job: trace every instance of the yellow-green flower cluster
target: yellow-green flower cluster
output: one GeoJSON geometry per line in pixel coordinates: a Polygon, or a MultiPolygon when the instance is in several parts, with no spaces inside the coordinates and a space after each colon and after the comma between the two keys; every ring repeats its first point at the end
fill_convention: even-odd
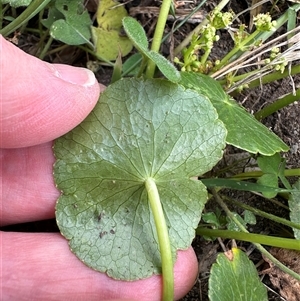
{"type": "Polygon", "coordinates": [[[276,22],[277,21],[272,21],[270,14],[266,13],[268,14],[259,14],[253,18],[253,22],[256,27],[257,30],[262,32],[267,31],[275,30],[276,22]]]}

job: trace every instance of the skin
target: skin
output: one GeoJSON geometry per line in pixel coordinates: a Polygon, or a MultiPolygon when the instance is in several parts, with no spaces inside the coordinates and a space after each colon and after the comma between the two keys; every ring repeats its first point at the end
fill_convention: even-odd
{"type": "MultiPolygon", "coordinates": [[[[51,65],[25,53],[0,36],[0,68],[1,72],[0,83],[0,148],[1,191],[0,222],[1,226],[6,225],[53,218],[55,205],[59,192],[55,187],[52,175],[52,166],[55,160],[51,149],[53,140],[69,131],[82,121],[94,107],[101,91],[105,88],[98,84],[92,73],[87,74],[84,69],[63,65],[51,65]]],[[[150,301],[161,300],[161,276],[156,276],[142,280],[131,282],[116,281],[87,267],[70,252],[67,241],[58,233],[32,233],[0,232],[1,247],[0,252],[0,300],[137,300],[150,301]]],[[[177,300],[190,291],[197,274],[197,259],[191,247],[185,251],[179,251],[174,270],[175,276],[175,295],[177,300]]]]}

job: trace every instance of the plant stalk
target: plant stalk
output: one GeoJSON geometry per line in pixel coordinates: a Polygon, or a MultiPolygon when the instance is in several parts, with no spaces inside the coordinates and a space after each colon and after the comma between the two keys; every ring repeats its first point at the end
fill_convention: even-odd
{"type": "Polygon", "coordinates": [[[225,55],[225,56],[220,62],[217,67],[219,71],[219,69],[220,69],[232,59],[232,57],[240,51],[244,52],[242,49],[245,47],[250,46],[250,44],[260,32],[261,31],[256,30],[246,38],[238,45],[237,45],[229,52],[225,55]]]}
{"type": "Polygon", "coordinates": [[[29,6],[14,20],[0,31],[0,34],[4,36],[4,37],[10,34],[16,30],[41,11],[51,0],[33,0],[29,6]]]}
{"type": "MultiPolygon", "coordinates": [[[[176,47],[174,51],[174,55],[176,55],[180,52],[191,42],[193,35],[198,35],[201,29],[207,24],[208,24],[208,19],[205,19],[192,31],[188,34],[184,40],[176,47]]],[[[215,13],[221,11],[229,2],[229,0],[222,0],[215,8],[213,11],[215,13]]]]}
{"type": "Polygon", "coordinates": [[[290,249],[300,251],[300,241],[293,239],[284,238],[278,237],[274,237],[266,235],[257,234],[234,231],[214,229],[211,229],[203,227],[198,227],[196,230],[197,235],[202,235],[212,237],[219,237],[227,239],[234,239],[254,243],[258,243],[275,247],[290,249]]]}
{"type": "MultiPolygon", "coordinates": [[[[256,179],[260,177],[264,174],[262,171],[258,170],[257,171],[253,171],[241,173],[233,176],[231,179],[241,180],[245,180],[249,179],[254,178],[256,179]]],[[[290,177],[293,176],[300,176],[300,168],[297,168],[293,169],[285,169],[284,172],[284,176],[290,177]]]]}
{"type": "MultiPolygon", "coordinates": [[[[255,208],[243,203],[227,197],[225,196],[223,196],[224,199],[239,207],[252,212],[253,213],[259,216],[266,218],[275,222],[278,223],[285,225],[289,227],[299,229],[300,231],[300,224],[292,222],[283,218],[282,218],[255,208]]],[[[298,242],[299,246],[300,249],[300,242],[298,242]]],[[[261,241],[257,241],[257,242],[262,243],[261,241]]]]}
{"type": "MultiPolygon", "coordinates": [[[[159,14],[154,34],[153,39],[151,46],[151,50],[157,52],[159,52],[160,47],[162,40],[164,30],[168,16],[172,1],[173,0],[163,0],[162,3],[159,14]]],[[[146,77],[149,78],[153,78],[155,70],[156,65],[153,61],[149,60],[148,63],[146,71],[146,77]]]]}
{"type": "Polygon", "coordinates": [[[145,182],[146,189],[147,191],[151,209],[153,214],[155,224],[158,238],[160,252],[161,256],[162,272],[163,285],[162,300],[165,301],[173,301],[174,297],[174,283],[173,264],[171,248],[168,230],[161,203],[157,187],[154,179],[149,177],[145,182]]]}
{"type": "MultiPolygon", "coordinates": [[[[290,69],[289,71],[287,67],[284,72],[281,73],[280,71],[275,72],[268,74],[264,76],[260,79],[257,79],[249,83],[249,88],[254,88],[260,85],[266,84],[280,79],[285,78],[290,75],[300,74],[300,65],[295,65],[291,67],[291,71],[290,69]]],[[[237,81],[235,78],[232,80],[237,81]]]]}
{"type": "MultiPolygon", "coordinates": [[[[248,82],[245,82],[248,86],[249,89],[253,88],[278,80],[300,73],[300,65],[295,65],[290,68],[290,70],[289,71],[287,67],[284,72],[278,71],[273,72],[262,76],[259,78],[253,80],[248,83],[248,82]]],[[[251,76],[261,72],[260,68],[255,70],[244,74],[242,74],[238,75],[231,78],[232,83],[235,83],[245,79],[248,81],[248,79],[251,76]]],[[[232,90],[228,93],[232,96],[238,94],[236,89],[232,90]]],[[[223,80],[218,80],[221,85],[222,85],[226,84],[227,80],[228,79],[221,79],[223,80]]]]}
{"type": "MultiPolygon", "coordinates": [[[[194,13],[198,11],[201,7],[207,0],[202,0],[202,2],[198,4],[199,5],[195,7],[191,13],[186,16],[182,21],[175,26],[173,30],[166,34],[162,39],[162,43],[165,41],[173,34],[183,25],[187,22],[185,21],[188,20],[194,13]]],[[[122,74],[122,77],[124,77],[132,70],[141,63],[142,59],[139,59],[131,68],[122,74]]]]}
{"type": "Polygon", "coordinates": [[[296,101],[299,101],[300,97],[300,89],[297,89],[295,95],[292,94],[294,93],[291,93],[281,98],[280,98],[273,103],[267,106],[261,110],[255,113],[254,115],[256,119],[260,120],[266,117],[296,101]]]}
{"type": "Polygon", "coordinates": [[[49,49],[53,41],[53,40],[52,36],[50,36],[46,44],[41,52],[39,56],[40,59],[43,60],[47,53],[47,52],[49,49]]]}

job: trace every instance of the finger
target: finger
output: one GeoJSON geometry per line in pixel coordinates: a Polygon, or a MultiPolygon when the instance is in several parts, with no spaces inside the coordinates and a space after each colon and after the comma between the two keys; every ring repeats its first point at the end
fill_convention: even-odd
{"type": "Polygon", "coordinates": [[[55,64],[51,65],[25,53],[0,36],[0,59],[1,77],[0,86],[1,96],[0,135],[0,147],[10,148],[30,146],[50,141],[67,132],[81,122],[88,114],[96,104],[99,94],[100,89],[93,73],[87,69],[55,64]]]}
{"type": "MultiPolygon", "coordinates": [[[[2,271],[1,280],[3,300],[34,300],[106,300],[120,298],[134,300],[153,301],[161,299],[161,276],[155,276],[142,280],[131,282],[116,281],[87,267],[72,254],[68,247],[67,241],[58,234],[35,233],[31,234],[25,233],[14,233],[2,232],[2,271]]],[[[191,288],[196,277],[197,271],[197,262],[195,254],[191,248],[187,250],[178,252],[178,258],[174,268],[175,276],[175,293],[176,299],[183,297],[191,288]]]]}
{"type": "Polygon", "coordinates": [[[26,148],[16,149],[0,149],[0,162],[2,177],[0,184],[2,187],[0,213],[0,226],[4,225],[53,218],[54,214],[55,203],[59,195],[59,191],[56,189],[53,178],[53,164],[55,160],[52,150],[52,142],[26,148]]]}

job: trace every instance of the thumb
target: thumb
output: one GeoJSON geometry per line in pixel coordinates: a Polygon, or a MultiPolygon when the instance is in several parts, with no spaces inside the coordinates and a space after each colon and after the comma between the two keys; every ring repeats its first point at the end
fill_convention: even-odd
{"type": "Polygon", "coordinates": [[[58,64],[49,64],[25,53],[15,46],[0,36],[0,66],[1,70],[0,91],[0,147],[8,148],[25,147],[43,143],[54,139],[62,135],[70,130],[80,123],[89,113],[96,104],[99,94],[100,88],[93,73],[87,69],[58,64]]]}

